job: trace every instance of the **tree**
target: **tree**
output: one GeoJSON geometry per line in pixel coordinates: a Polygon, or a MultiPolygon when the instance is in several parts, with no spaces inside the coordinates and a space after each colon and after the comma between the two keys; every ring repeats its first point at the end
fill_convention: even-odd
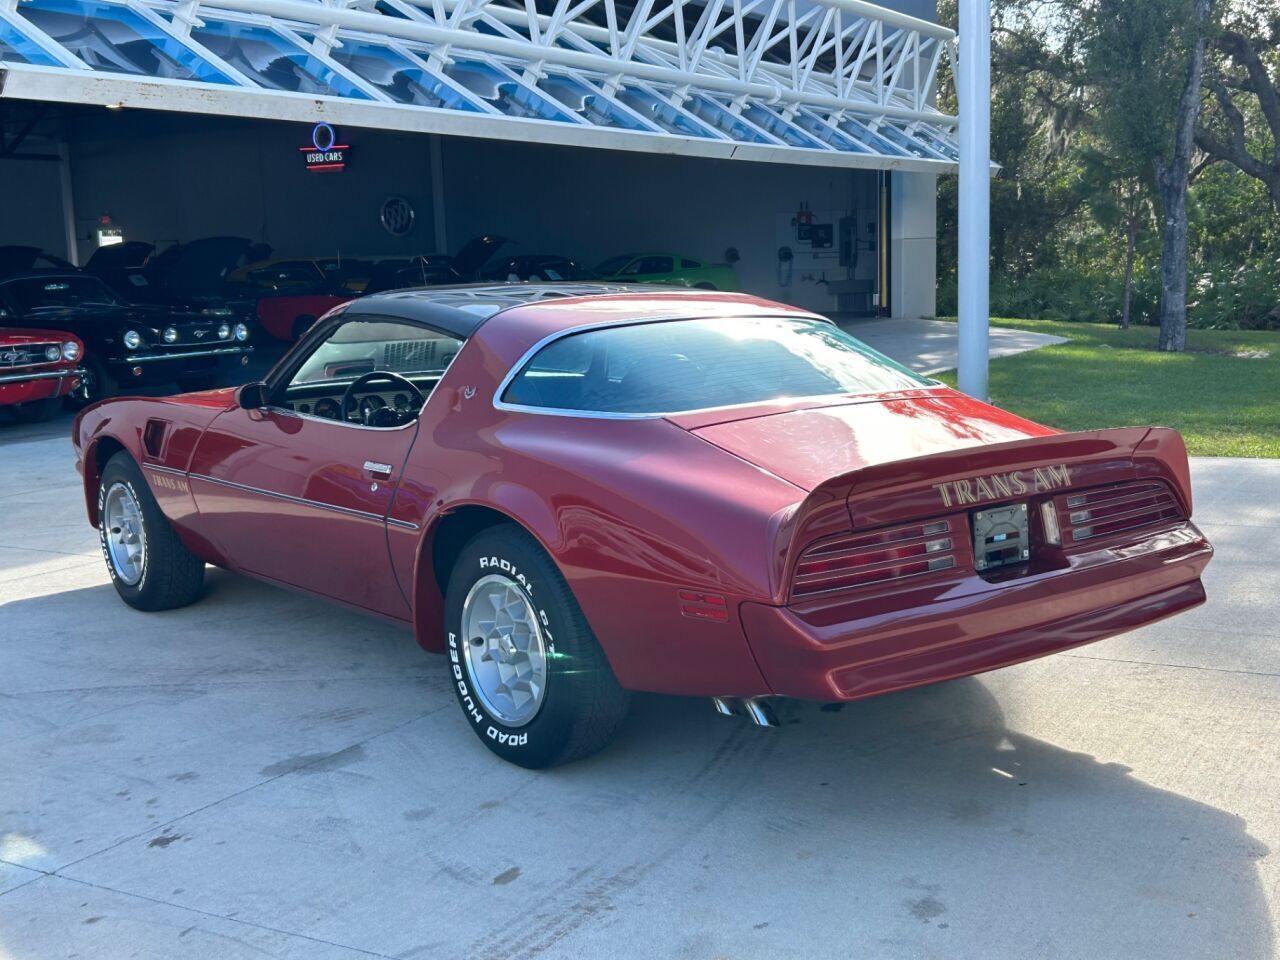
{"type": "Polygon", "coordinates": [[[1212,96],[1202,123],[1195,127],[1195,144],[1211,158],[1229,163],[1266,185],[1273,209],[1280,212],[1280,81],[1280,10],[1258,3],[1235,10],[1225,28],[1217,35],[1212,49],[1216,55],[1206,69],[1204,85],[1212,96]]]}
{"type": "Polygon", "coordinates": [[[1194,135],[1201,104],[1200,90],[1213,0],[1194,0],[1189,60],[1184,88],[1178,102],[1171,154],[1157,157],[1157,180],[1163,208],[1163,245],[1161,261],[1161,300],[1159,350],[1179,353],[1185,349],[1187,320],[1188,248],[1189,227],[1186,205],[1194,145],[1194,135]]]}
{"type": "Polygon", "coordinates": [[[1100,0],[1082,4],[1087,73],[1096,98],[1099,129],[1119,153],[1151,163],[1160,204],[1162,245],[1159,349],[1169,351],[1185,350],[1187,315],[1188,234],[1187,193],[1192,166],[1195,130],[1201,102],[1200,91],[1214,0],[1100,0]]]}

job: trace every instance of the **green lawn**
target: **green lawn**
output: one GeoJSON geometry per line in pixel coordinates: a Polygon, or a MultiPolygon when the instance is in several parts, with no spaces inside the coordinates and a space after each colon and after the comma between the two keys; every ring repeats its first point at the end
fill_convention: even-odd
{"type": "MultiPolygon", "coordinates": [[[[993,402],[1030,419],[1067,430],[1146,424],[1174,427],[1183,434],[1191,455],[1280,458],[1280,332],[1188,331],[1188,352],[1174,355],[1155,351],[1157,329],[1145,326],[1122,331],[1113,326],[1048,321],[992,318],[991,325],[1069,337],[1071,342],[991,361],[990,390],[993,402]],[[1266,358],[1238,356],[1248,352],[1266,352],[1266,358]]],[[[939,377],[954,386],[953,370],[939,377]]]]}

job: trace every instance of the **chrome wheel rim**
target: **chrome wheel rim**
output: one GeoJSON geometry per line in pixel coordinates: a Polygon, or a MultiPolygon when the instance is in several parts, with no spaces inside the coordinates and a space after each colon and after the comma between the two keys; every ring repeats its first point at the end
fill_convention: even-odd
{"type": "Polygon", "coordinates": [[[103,513],[103,536],[109,560],[116,575],[125,585],[134,586],[142,579],[146,558],[146,541],[141,508],[133,492],[127,484],[118,481],[110,487],[105,498],[103,513]]]}
{"type": "Polygon", "coordinates": [[[471,588],[464,602],[462,617],[464,660],[473,689],[488,712],[506,725],[516,727],[526,725],[535,717],[544,700],[547,674],[547,656],[542,632],[537,615],[522,588],[510,578],[497,574],[484,576],[471,588]]]}

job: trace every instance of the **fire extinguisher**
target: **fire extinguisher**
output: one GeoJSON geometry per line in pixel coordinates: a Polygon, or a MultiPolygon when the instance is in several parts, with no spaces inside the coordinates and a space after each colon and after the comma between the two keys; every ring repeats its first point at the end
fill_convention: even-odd
{"type": "Polygon", "coordinates": [[[800,208],[795,217],[795,221],[796,225],[805,225],[812,224],[814,216],[807,202],[802,202],[800,208]]]}

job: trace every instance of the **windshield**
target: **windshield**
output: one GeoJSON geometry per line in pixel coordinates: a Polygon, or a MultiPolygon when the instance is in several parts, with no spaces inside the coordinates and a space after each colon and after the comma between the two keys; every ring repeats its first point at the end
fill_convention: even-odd
{"type": "Polygon", "coordinates": [[[571,411],[622,414],[664,414],[798,397],[873,393],[937,385],[866,346],[831,323],[819,320],[767,317],[676,320],[615,326],[569,335],[547,345],[517,374],[501,398],[506,403],[571,411]]]}
{"type": "Polygon", "coordinates": [[[22,313],[47,308],[60,308],[87,305],[121,305],[119,298],[97,278],[86,276],[59,276],[55,277],[33,277],[14,280],[4,284],[3,291],[22,313]]]}

